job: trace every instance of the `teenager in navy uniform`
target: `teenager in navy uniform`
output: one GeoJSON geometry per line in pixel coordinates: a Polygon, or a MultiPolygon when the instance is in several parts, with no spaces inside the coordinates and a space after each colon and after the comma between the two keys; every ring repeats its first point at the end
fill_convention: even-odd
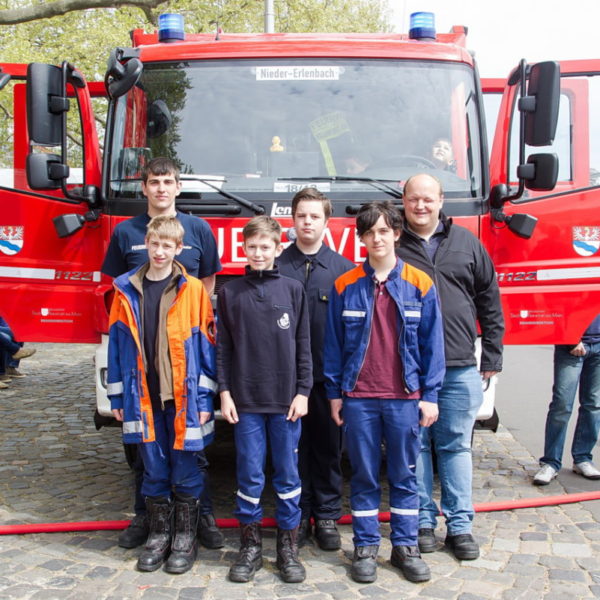
{"type": "Polygon", "coordinates": [[[302,419],[302,431],[299,448],[299,469],[302,485],[300,504],[302,511],[298,540],[301,547],[312,534],[311,517],[314,521],[314,537],[322,550],[338,550],[341,545],[340,535],[336,527],[336,520],[340,518],[342,507],[342,484],[341,459],[342,437],[341,429],[332,421],[324,386],[323,361],[323,348],[328,301],[331,288],[337,277],[355,266],[351,261],[338,254],[322,242],[332,208],[330,200],[315,188],[309,187],[297,192],[292,201],[292,214],[295,230],[296,241],[286,248],[276,262],[282,275],[296,279],[302,283],[306,291],[308,301],[311,333],[311,348],[313,364],[313,386],[309,398],[308,414],[302,419]]]}
{"type": "Polygon", "coordinates": [[[301,429],[301,419],[307,412],[308,398],[312,385],[312,365],[310,351],[310,330],[306,297],[303,287],[299,282],[280,275],[274,260],[281,252],[281,226],[270,216],[258,216],[250,220],[243,229],[244,248],[248,261],[245,276],[227,282],[220,291],[218,298],[217,347],[217,367],[222,416],[234,426],[236,450],[236,475],[238,486],[235,515],[240,520],[241,540],[239,554],[229,570],[229,580],[248,583],[262,566],[262,539],[260,525],[262,514],[260,500],[264,486],[267,437],[270,445],[273,468],[273,487],[276,493],[277,551],[277,565],[284,583],[297,583],[305,580],[305,570],[298,557],[297,537],[301,514],[299,503],[301,491],[297,452],[301,429]]]}
{"type": "MultiPolygon", "coordinates": [[[[183,250],[177,258],[189,274],[201,280],[210,296],[214,289],[216,273],[221,270],[215,239],[209,226],[203,219],[176,210],[175,201],[181,190],[178,167],[172,160],[164,157],[158,157],[151,160],[142,171],[142,190],[147,200],[147,211],[139,215],[118,224],[113,232],[101,270],[106,275],[116,277],[147,262],[148,256],[144,240],[148,224],[153,217],[161,215],[176,216],[184,229],[183,250]]],[[[134,507],[135,516],[128,528],[119,537],[119,545],[126,548],[134,548],[144,543],[148,535],[148,525],[145,500],[141,492],[143,477],[143,465],[139,452],[134,465],[136,484],[134,507]]],[[[206,480],[203,486],[198,531],[200,542],[208,548],[221,548],[224,544],[224,539],[216,524],[213,514],[207,475],[208,464],[203,452],[198,452],[199,466],[206,480]]]]}
{"type": "Polygon", "coordinates": [[[337,424],[345,426],[346,444],[352,469],[350,498],[355,547],[350,576],[357,582],[366,583],[375,581],[380,537],[378,517],[381,494],[379,478],[382,441],[386,447],[392,551],[390,563],[400,569],[409,582],[422,582],[430,579],[430,570],[421,557],[417,543],[419,507],[416,467],[420,447],[419,426],[430,427],[438,417],[437,397],[445,372],[442,320],[435,286],[428,275],[395,257],[395,247],[401,233],[402,221],[399,213],[391,202],[375,202],[361,207],[356,218],[357,233],[366,247],[368,256],[366,262],[336,279],[329,306],[324,351],[327,396],[330,400],[332,417],[337,424]]]}

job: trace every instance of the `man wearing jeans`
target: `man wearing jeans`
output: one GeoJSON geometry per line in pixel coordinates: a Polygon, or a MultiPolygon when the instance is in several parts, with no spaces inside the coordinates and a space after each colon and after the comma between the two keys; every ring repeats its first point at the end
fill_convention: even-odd
{"type": "Polygon", "coordinates": [[[552,397],[546,420],[544,455],[540,460],[541,467],[532,480],[535,485],[547,485],[557,474],[560,469],[568,422],[572,412],[576,393],[579,385],[579,411],[571,449],[573,460],[573,471],[589,479],[600,479],[600,472],[592,462],[592,452],[597,440],[600,427],[600,313],[585,332],[577,345],[556,345],[554,353],[554,381],[552,397]]]}
{"type": "Polygon", "coordinates": [[[445,544],[459,560],[473,560],[479,556],[479,546],[471,534],[474,515],[472,503],[472,471],[471,438],[476,415],[483,400],[482,379],[490,378],[501,370],[504,324],[497,281],[492,261],[478,239],[465,228],[455,225],[442,213],[443,195],[440,181],[428,174],[420,174],[409,178],[404,187],[405,225],[398,250],[399,256],[431,276],[438,290],[444,327],[446,375],[438,396],[439,418],[430,428],[421,428],[421,451],[417,465],[420,501],[419,520],[419,547],[421,552],[433,552],[438,547],[434,533],[439,510],[432,497],[433,481],[432,448],[435,449],[441,492],[441,509],[447,524],[445,544]],[[475,352],[478,322],[481,330],[482,340],[481,364],[478,371],[475,352]]]}

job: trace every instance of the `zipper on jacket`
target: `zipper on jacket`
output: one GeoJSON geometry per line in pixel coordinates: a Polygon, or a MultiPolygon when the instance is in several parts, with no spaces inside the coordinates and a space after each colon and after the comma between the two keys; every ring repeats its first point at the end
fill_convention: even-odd
{"type": "Polygon", "coordinates": [[[372,324],[374,311],[374,307],[375,299],[377,291],[376,286],[371,278],[371,283],[373,286],[373,303],[371,308],[371,312],[369,324],[369,330],[367,340],[367,342],[361,363],[355,377],[352,387],[351,392],[355,389],[357,381],[363,366],[366,359],[366,355],[370,341],[370,338],[372,330],[372,324]]]}

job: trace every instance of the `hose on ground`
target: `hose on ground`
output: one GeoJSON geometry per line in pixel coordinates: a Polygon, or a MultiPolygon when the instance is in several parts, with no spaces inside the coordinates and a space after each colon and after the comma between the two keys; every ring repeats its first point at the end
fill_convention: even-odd
{"type": "MultiPolygon", "coordinates": [[[[114,521],[90,521],[4,525],[0,526],[0,535],[14,535],[40,533],[74,532],[110,530],[118,530],[125,529],[129,524],[130,520],[116,520],[114,521]]],[[[600,500],[600,491],[575,493],[493,502],[474,504],[475,512],[489,512],[542,507],[596,500],[600,500]]],[[[231,518],[216,519],[220,528],[238,528],[238,520],[231,518]]],[[[262,527],[276,527],[276,521],[272,518],[263,518],[262,527]]],[[[344,515],[338,520],[338,524],[349,524],[353,521],[351,515],[344,515]]],[[[379,522],[390,522],[390,512],[381,512],[379,516],[379,522]]]]}

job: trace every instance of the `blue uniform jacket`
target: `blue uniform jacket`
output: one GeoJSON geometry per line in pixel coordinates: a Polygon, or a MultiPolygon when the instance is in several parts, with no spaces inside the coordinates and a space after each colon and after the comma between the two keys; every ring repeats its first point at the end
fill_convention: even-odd
{"type": "MultiPolygon", "coordinates": [[[[410,393],[420,390],[422,400],[437,403],[437,394],[442,385],[445,373],[444,345],[442,319],[435,287],[430,277],[425,273],[398,259],[385,284],[398,309],[398,347],[404,370],[404,387],[410,393]]],[[[353,391],[363,364],[370,337],[375,293],[374,269],[366,262],[336,279],[330,298],[324,349],[324,367],[328,399],[341,398],[343,393],[353,391]]]]}
{"type": "MultiPolygon", "coordinates": [[[[176,410],[174,450],[200,451],[214,439],[214,421],[212,417],[205,425],[200,425],[198,412],[213,412],[212,399],[217,387],[216,379],[214,322],[211,304],[202,282],[190,276],[180,267],[181,272],[176,285],[176,298],[168,310],[166,327],[173,383],[173,398],[176,410]]],[[[144,362],[140,295],[130,279],[139,269],[135,269],[116,278],[114,282],[115,292],[110,317],[108,360],[108,393],[112,409],[124,409],[123,430],[123,443],[154,442],[155,438],[152,404],[148,389],[144,362]]]]}

